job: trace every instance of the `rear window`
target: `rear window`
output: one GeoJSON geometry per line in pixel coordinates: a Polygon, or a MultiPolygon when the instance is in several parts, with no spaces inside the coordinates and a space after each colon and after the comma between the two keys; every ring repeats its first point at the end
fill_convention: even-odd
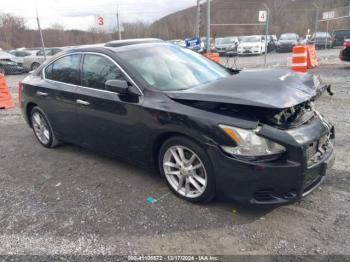
{"type": "Polygon", "coordinates": [[[45,72],[45,78],[65,83],[79,85],[79,71],[80,57],[82,57],[78,54],[74,54],[72,55],[68,55],[61,58],[57,60],[50,65],[46,67],[45,72]]]}

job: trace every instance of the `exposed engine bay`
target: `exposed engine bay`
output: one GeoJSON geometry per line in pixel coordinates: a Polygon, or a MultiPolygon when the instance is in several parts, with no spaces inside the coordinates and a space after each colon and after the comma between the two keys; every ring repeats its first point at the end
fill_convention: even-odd
{"type": "Polygon", "coordinates": [[[177,99],[177,101],[190,106],[215,113],[256,121],[273,126],[280,129],[287,129],[294,128],[312,121],[317,115],[317,113],[314,109],[314,101],[326,91],[331,95],[333,95],[330,86],[324,86],[319,92],[317,96],[312,99],[288,108],[282,109],[266,108],[243,105],[206,101],[183,100],[177,99]]]}
{"type": "Polygon", "coordinates": [[[190,106],[215,113],[222,114],[234,117],[238,117],[242,119],[253,120],[276,127],[282,129],[287,129],[299,126],[308,122],[312,120],[316,115],[312,105],[314,102],[308,101],[300,104],[283,110],[256,107],[213,102],[191,101],[187,100],[183,100],[178,102],[180,102],[190,106]]]}

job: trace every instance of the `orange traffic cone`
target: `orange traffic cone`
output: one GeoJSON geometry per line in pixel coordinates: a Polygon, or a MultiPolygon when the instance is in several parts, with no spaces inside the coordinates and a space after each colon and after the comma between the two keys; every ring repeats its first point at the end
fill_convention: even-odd
{"type": "Polygon", "coordinates": [[[0,109],[3,109],[14,108],[15,106],[14,100],[13,100],[9,89],[6,82],[5,76],[2,74],[0,74],[0,109]]]}
{"type": "Polygon", "coordinates": [[[203,55],[210,59],[218,63],[220,62],[220,57],[218,53],[213,53],[207,52],[209,53],[206,53],[203,55]]]}
{"type": "Polygon", "coordinates": [[[292,70],[300,72],[307,72],[308,70],[308,59],[307,46],[303,45],[298,45],[294,47],[293,47],[292,66],[292,70]]]}

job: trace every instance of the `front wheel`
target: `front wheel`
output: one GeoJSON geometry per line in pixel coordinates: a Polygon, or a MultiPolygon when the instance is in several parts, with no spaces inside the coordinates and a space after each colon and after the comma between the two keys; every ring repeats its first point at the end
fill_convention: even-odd
{"type": "Polygon", "coordinates": [[[210,161],[206,153],[198,144],[187,138],[178,136],[179,137],[172,137],[165,142],[161,148],[159,156],[159,166],[161,173],[165,178],[167,184],[171,191],[181,198],[191,202],[209,202],[215,195],[215,181],[210,161]]]}

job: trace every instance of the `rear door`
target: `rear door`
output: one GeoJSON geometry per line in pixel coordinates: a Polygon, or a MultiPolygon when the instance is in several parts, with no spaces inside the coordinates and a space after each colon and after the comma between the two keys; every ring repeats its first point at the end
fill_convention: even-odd
{"type": "Polygon", "coordinates": [[[112,59],[104,55],[95,53],[89,53],[84,55],[82,66],[81,81],[81,86],[77,90],[79,97],[77,101],[79,105],[78,114],[80,133],[84,142],[84,146],[100,151],[117,156],[123,156],[128,155],[130,148],[134,147],[135,139],[132,138],[141,131],[135,128],[135,123],[139,106],[139,97],[120,96],[116,93],[105,90],[105,82],[108,80],[125,80],[126,78],[124,74],[112,59]]]}
{"type": "Polygon", "coordinates": [[[48,112],[50,120],[53,124],[53,128],[57,135],[67,141],[75,143],[79,143],[79,137],[77,121],[75,113],[76,113],[77,105],[76,103],[77,95],[75,94],[77,87],[80,83],[80,70],[81,54],[69,54],[58,59],[46,67],[44,71],[45,81],[45,87],[37,87],[36,94],[39,99],[46,101],[45,106],[46,104],[45,112],[48,112]]]}

